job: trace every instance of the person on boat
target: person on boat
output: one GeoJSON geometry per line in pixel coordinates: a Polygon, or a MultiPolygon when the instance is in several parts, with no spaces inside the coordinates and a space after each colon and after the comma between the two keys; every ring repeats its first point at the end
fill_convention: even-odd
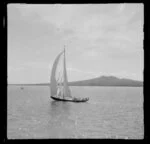
{"type": "Polygon", "coordinates": [[[55,96],[59,97],[60,95],[60,88],[58,88],[57,91],[57,95],[55,96]]]}
{"type": "Polygon", "coordinates": [[[72,99],[75,101],[78,99],[75,97],[72,99]]]}
{"type": "Polygon", "coordinates": [[[61,97],[62,87],[60,83],[58,83],[57,86],[57,93],[56,97],[60,98],[61,97]]]}

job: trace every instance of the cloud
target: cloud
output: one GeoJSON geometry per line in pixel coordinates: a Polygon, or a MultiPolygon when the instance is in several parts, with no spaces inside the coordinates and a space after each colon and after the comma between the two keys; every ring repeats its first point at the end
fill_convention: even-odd
{"type": "Polygon", "coordinates": [[[80,56],[80,58],[84,60],[89,60],[87,61],[92,60],[96,60],[100,55],[95,49],[92,49],[84,51],[83,52],[80,56]]]}
{"type": "Polygon", "coordinates": [[[68,71],[72,71],[80,73],[87,74],[94,76],[96,76],[95,72],[83,71],[78,69],[72,68],[67,68],[68,71]]]}
{"type": "Polygon", "coordinates": [[[33,76],[35,81],[37,76],[40,80],[44,74],[44,79],[50,75],[49,69],[50,69],[52,65],[49,66],[50,61],[52,63],[56,55],[63,49],[64,43],[66,46],[67,61],[72,62],[75,69],[68,70],[73,73],[75,78],[85,78],[92,76],[92,72],[97,73],[102,71],[106,73],[109,72],[122,71],[127,69],[131,73],[138,72],[140,73],[143,66],[143,28],[143,4],[104,4],[70,5],[63,5],[59,4],[49,5],[44,5],[10,4],[8,7],[8,64],[15,68],[10,68],[14,73],[19,71],[19,67],[23,66],[26,69],[20,71],[24,77],[29,77],[33,76]]]}
{"type": "Polygon", "coordinates": [[[49,63],[39,62],[30,62],[25,63],[21,65],[12,66],[8,65],[8,83],[32,83],[45,82],[49,82],[50,79],[49,79],[51,71],[51,63],[47,64],[49,63]]]}
{"type": "Polygon", "coordinates": [[[21,66],[17,67],[8,65],[7,69],[8,67],[8,73],[9,75],[12,71],[17,72],[21,71],[25,69],[25,67],[21,66]]]}
{"type": "Polygon", "coordinates": [[[118,7],[119,12],[122,12],[125,8],[126,4],[120,4],[118,7]]]}
{"type": "Polygon", "coordinates": [[[72,81],[83,80],[92,78],[97,76],[98,75],[94,72],[90,71],[86,71],[74,68],[67,68],[68,80],[68,81],[72,81]]]}
{"type": "Polygon", "coordinates": [[[41,6],[37,5],[29,6],[20,5],[18,8],[21,14],[20,13],[21,16],[17,19],[21,19],[22,15],[24,17],[25,21],[29,21],[24,24],[23,23],[20,25],[27,25],[28,29],[33,25],[34,25],[34,27],[28,31],[32,31],[32,34],[36,34],[32,37],[37,37],[37,36],[45,34],[49,35],[53,32],[53,36],[52,38],[54,41],[54,37],[57,36],[57,41],[59,40],[58,36],[60,36],[63,41],[65,39],[66,43],[70,40],[74,41],[74,37],[78,39],[79,43],[82,41],[86,41],[90,45],[96,42],[97,39],[104,38],[112,39],[117,38],[119,41],[121,38],[127,39],[133,42],[133,44],[135,40],[135,43],[142,37],[136,32],[139,27],[133,32],[133,31],[128,32],[131,28],[127,27],[128,23],[128,21],[132,19],[135,15],[137,7],[128,5],[130,6],[129,12],[130,11],[132,7],[136,9],[134,10],[133,8],[133,14],[126,13],[127,10],[125,4],[123,4],[117,5],[112,8],[110,7],[113,5],[101,5],[96,5],[98,6],[92,5],[61,5],[57,4],[59,5],[45,5],[41,6]],[[116,10],[117,6],[122,9],[122,13],[120,13],[116,18],[116,15],[111,15],[111,13],[115,8],[116,10]],[[108,12],[110,13],[106,13],[105,9],[107,9],[108,8],[113,10],[108,12]],[[99,11],[99,9],[101,6],[103,10],[99,11]],[[139,35],[139,36],[138,40],[136,40],[137,38],[135,38],[139,35]],[[36,35],[38,31],[39,35],[36,35]],[[30,24],[29,26],[29,22],[30,20],[30,24]],[[94,13],[91,12],[93,11],[94,13]],[[105,12],[104,14],[103,11],[105,12]]]}

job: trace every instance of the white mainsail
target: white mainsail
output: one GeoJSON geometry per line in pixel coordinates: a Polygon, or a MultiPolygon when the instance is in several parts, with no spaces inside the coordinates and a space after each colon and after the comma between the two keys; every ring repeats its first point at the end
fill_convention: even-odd
{"type": "Polygon", "coordinates": [[[53,96],[57,94],[57,83],[55,75],[57,67],[60,57],[63,53],[62,51],[56,58],[53,65],[51,73],[51,86],[50,84],[51,90],[51,96],[53,96]]]}
{"type": "Polygon", "coordinates": [[[71,98],[72,98],[70,89],[69,89],[67,77],[66,65],[65,54],[65,48],[64,51],[59,54],[56,58],[53,65],[51,75],[51,96],[56,96],[64,99],[71,98]],[[58,65],[60,58],[63,53],[64,53],[63,66],[63,74],[64,75],[60,76],[60,71],[59,73],[59,77],[57,81],[56,78],[56,74],[58,65]]]}

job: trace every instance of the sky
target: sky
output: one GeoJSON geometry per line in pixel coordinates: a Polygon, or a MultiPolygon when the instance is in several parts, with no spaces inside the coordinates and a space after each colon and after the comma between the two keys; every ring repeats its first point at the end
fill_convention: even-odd
{"type": "Polygon", "coordinates": [[[7,72],[8,78],[7,80],[9,84],[18,83],[46,83],[50,82],[51,68],[56,57],[63,49],[66,45],[66,61],[68,80],[71,81],[83,80],[103,76],[115,76],[119,78],[127,78],[137,80],[143,80],[143,70],[144,66],[143,53],[143,41],[144,37],[143,35],[144,7],[142,3],[132,4],[123,3],[121,4],[44,4],[7,4],[7,31],[8,29],[7,38],[7,55],[8,60],[7,65],[8,70],[7,72]]]}

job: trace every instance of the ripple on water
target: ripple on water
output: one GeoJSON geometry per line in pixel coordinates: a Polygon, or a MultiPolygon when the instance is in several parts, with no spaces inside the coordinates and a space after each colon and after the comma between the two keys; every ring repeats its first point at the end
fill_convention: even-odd
{"type": "Polygon", "coordinates": [[[95,138],[132,139],[137,139],[143,137],[143,116],[142,103],[143,101],[141,91],[143,89],[135,88],[121,88],[87,87],[71,87],[77,92],[84,97],[86,96],[91,97],[88,103],[77,104],[73,103],[59,103],[52,102],[49,98],[49,87],[31,87],[33,86],[24,88],[24,91],[17,91],[16,87],[9,89],[8,98],[8,138],[73,138],[95,138]]]}

